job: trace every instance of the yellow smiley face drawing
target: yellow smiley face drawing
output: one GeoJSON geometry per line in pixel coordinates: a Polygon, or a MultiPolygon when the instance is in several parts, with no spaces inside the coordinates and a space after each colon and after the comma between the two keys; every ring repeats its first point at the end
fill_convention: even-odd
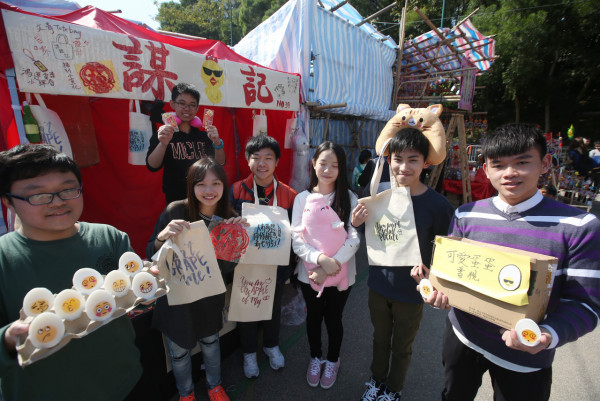
{"type": "Polygon", "coordinates": [[[63,312],[67,314],[72,313],[78,311],[81,306],[81,301],[77,298],[67,298],[62,304],[62,308],[63,312]]]}
{"type": "Polygon", "coordinates": [[[47,326],[41,327],[37,330],[36,337],[37,341],[42,344],[47,344],[51,342],[56,338],[57,334],[57,329],[53,326],[49,325],[45,325],[47,326]]]}
{"type": "Polygon", "coordinates": [[[104,301],[99,303],[95,306],[95,315],[98,317],[103,317],[110,313],[112,310],[112,308],[109,302],[104,301]]]}
{"type": "Polygon", "coordinates": [[[40,300],[36,300],[31,306],[30,309],[33,314],[36,315],[48,310],[49,306],[49,304],[46,300],[42,299],[38,299],[40,300]]]}
{"type": "Polygon", "coordinates": [[[153,289],[153,283],[150,281],[145,281],[140,284],[140,292],[143,294],[149,294],[153,289]]]}
{"type": "Polygon", "coordinates": [[[133,273],[137,272],[139,268],[139,264],[135,261],[132,260],[125,264],[125,268],[128,272],[133,274],[133,273]]]}
{"type": "Polygon", "coordinates": [[[127,285],[125,281],[122,279],[117,279],[112,283],[112,287],[113,291],[117,293],[121,293],[127,289],[127,285]]]}
{"type": "Polygon", "coordinates": [[[89,290],[97,286],[97,281],[96,277],[92,276],[87,276],[89,277],[85,277],[82,281],[82,284],[85,289],[89,290]]]}
{"type": "Polygon", "coordinates": [[[536,333],[531,330],[526,329],[521,332],[522,337],[527,341],[527,342],[532,343],[536,342],[537,338],[537,337],[536,333]]]}
{"type": "Polygon", "coordinates": [[[428,285],[424,285],[422,289],[423,294],[427,296],[429,296],[431,293],[431,289],[428,285]]]}

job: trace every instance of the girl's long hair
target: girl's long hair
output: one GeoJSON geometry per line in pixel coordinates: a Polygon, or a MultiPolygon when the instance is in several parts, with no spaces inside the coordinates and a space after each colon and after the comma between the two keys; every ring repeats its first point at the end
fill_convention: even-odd
{"type": "Polygon", "coordinates": [[[190,223],[200,219],[200,201],[195,197],[194,188],[196,184],[204,179],[208,171],[213,172],[218,179],[223,183],[223,193],[217,204],[215,215],[227,219],[238,215],[231,206],[228,197],[228,190],[226,173],[223,167],[217,163],[212,158],[204,157],[189,167],[187,175],[187,197],[186,202],[188,207],[190,223]]]}
{"type": "MultiPolygon", "coordinates": [[[[351,208],[349,192],[349,186],[347,177],[346,156],[344,151],[341,146],[330,141],[326,141],[318,146],[313,157],[313,161],[317,161],[321,153],[327,150],[332,150],[337,157],[338,165],[338,175],[335,184],[335,195],[331,206],[338,215],[344,224],[344,228],[347,229],[347,223],[349,219],[351,211],[351,208]]],[[[309,187],[310,192],[318,183],[318,179],[314,166],[311,170],[311,177],[309,187]]]]}

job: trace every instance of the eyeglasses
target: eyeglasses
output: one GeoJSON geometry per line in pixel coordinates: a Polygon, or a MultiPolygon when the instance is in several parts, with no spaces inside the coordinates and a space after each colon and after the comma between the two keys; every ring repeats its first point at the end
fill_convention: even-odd
{"type": "Polygon", "coordinates": [[[175,102],[176,105],[183,109],[196,109],[198,106],[199,105],[194,103],[188,104],[184,102],[175,102]]]}
{"type": "Polygon", "coordinates": [[[206,67],[203,67],[203,69],[204,73],[208,76],[212,75],[211,74],[218,78],[222,76],[223,72],[223,70],[213,70],[206,67]]]}
{"type": "Polygon", "coordinates": [[[44,193],[36,194],[26,197],[21,196],[9,193],[6,193],[6,196],[25,201],[34,206],[48,204],[52,203],[54,196],[58,196],[63,201],[76,199],[80,197],[82,192],[82,187],[77,188],[67,189],[59,192],[51,193],[44,193]]]}

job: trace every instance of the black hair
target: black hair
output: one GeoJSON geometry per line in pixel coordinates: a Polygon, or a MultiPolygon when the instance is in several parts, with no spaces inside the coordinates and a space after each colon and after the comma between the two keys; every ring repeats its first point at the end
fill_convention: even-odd
{"type": "Polygon", "coordinates": [[[526,152],[535,147],[539,151],[541,160],[546,155],[547,151],[546,139],[542,131],[535,124],[515,124],[502,125],[484,136],[482,147],[482,152],[486,160],[495,159],[501,157],[518,155],[526,152]]]}
{"type": "Polygon", "coordinates": [[[360,164],[364,164],[368,162],[368,160],[370,160],[372,156],[372,154],[369,150],[365,149],[361,151],[359,155],[359,162],[360,164]]]}
{"type": "Polygon", "coordinates": [[[542,188],[547,192],[548,195],[555,196],[557,195],[557,191],[556,186],[548,184],[550,185],[546,185],[542,188]]]}
{"type": "MultiPolygon", "coordinates": [[[[316,162],[322,152],[329,150],[332,150],[336,155],[338,163],[338,175],[335,184],[335,194],[332,203],[332,208],[338,215],[344,224],[346,230],[351,211],[350,197],[348,192],[349,190],[349,185],[347,177],[346,154],[341,146],[330,141],[325,141],[318,146],[312,160],[316,162]]],[[[309,187],[310,192],[318,183],[318,179],[314,166],[311,169],[311,177],[309,187]]]]}
{"type": "Polygon", "coordinates": [[[245,156],[248,161],[252,155],[262,149],[267,148],[271,149],[275,154],[276,160],[280,160],[280,153],[281,155],[280,147],[277,141],[273,138],[267,135],[258,135],[249,139],[246,144],[245,151],[245,156]]]}
{"type": "Polygon", "coordinates": [[[389,144],[389,152],[391,156],[396,153],[400,153],[406,150],[413,150],[423,155],[424,160],[426,160],[428,156],[430,143],[426,136],[419,130],[415,128],[405,128],[398,131],[389,144]]]}
{"type": "Polygon", "coordinates": [[[3,197],[9,192],[12,185],[15,181],[28,179],[54,172],[72,172],[76,177],[80,185],[82,182],[80,170],[74,161],[68,156],[49,145],[18,145],[7,151],[0,152],[0,196],[3,197]]]}
{"type": "Polygon", "coordinates": [[[595,145],[600,144],[600,140],[595,140],[594,143],[595,145]]]}
{"type": "Polygon", "coordinates": [[[200,102],[200,93],[194,85],[186,83],[179,83],[173,87],[172,92],[172,101],[175,101],[180,94],[188,94],[194,98],[195,98],[196,102],[200,102]]]}

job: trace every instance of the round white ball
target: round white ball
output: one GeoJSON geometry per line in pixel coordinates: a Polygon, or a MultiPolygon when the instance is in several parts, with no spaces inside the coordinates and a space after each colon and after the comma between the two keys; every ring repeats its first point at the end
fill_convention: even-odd
{"type": "Polygon", "coordinates": [[[109,319],[113,314],[116,308],[116,304],[113,296],[104,290],[97,290],[88,296],[85,307],[86,314],[91,320],[98,321],[104,321],[109,319]]]}
{"type": "Polygon", "coordinates": [[[158,288],[158,284],[156,278],[152,274],[145,272],[141,272],[134,277],[132,281],[132,287],[135,295],[139,298],[148,299],[152,298],[155,294],[158,288]]]}
{"type": "Polygon", "coordinates": [[[102,275],[97,271],[93,269],[89,268],[83,268],[76,271],[73,277],[73,284],[77,290],[83,294],[88,295],[95,291],[100,289],[104,281],[102,275]]]}
{"type": "Polygon", "coordinates": [[[121,297],[127,294],[131,287],[131,281],[128,275],[118,270],[113,270],[106,275],[104,282],[104,288],[107,292],[116,297],[121,297]]]}
{"type": "Polygon", "coordinates": [[[54,296],[51,291],[46,288],[40,287],[31,289],[24,298],[23,303],[23,309],[24,313],[28,316],[35,316],[39,315],[44,312],[49,311],[54,303],[54,296]]]}
{"type": "Polygon", "coordinates": [[[74,320],[80,317],[83,312],[85,304],[85,299],[79,292],[71,289],[65,289],[57,295],[54,301],[54,310],[57,315],[66,320],[74,320]]]}
{"type": "Polygon", "coordinates": [[[142,259],[138,255],[133,252],[126,252],[121,255],[119,262],[119,270],[126,274],[130,276],[134,276],[142,270],[143,264],[142,259]]]}
{"type": "Polygon", "coordinates": [[[49,348],[58,344],[64,336],[65,330],[64,324],[61,318],[54,313],[44,312],[35,317],[29,327],[28,335],[31,342],[36,348],[49,348]]]}

